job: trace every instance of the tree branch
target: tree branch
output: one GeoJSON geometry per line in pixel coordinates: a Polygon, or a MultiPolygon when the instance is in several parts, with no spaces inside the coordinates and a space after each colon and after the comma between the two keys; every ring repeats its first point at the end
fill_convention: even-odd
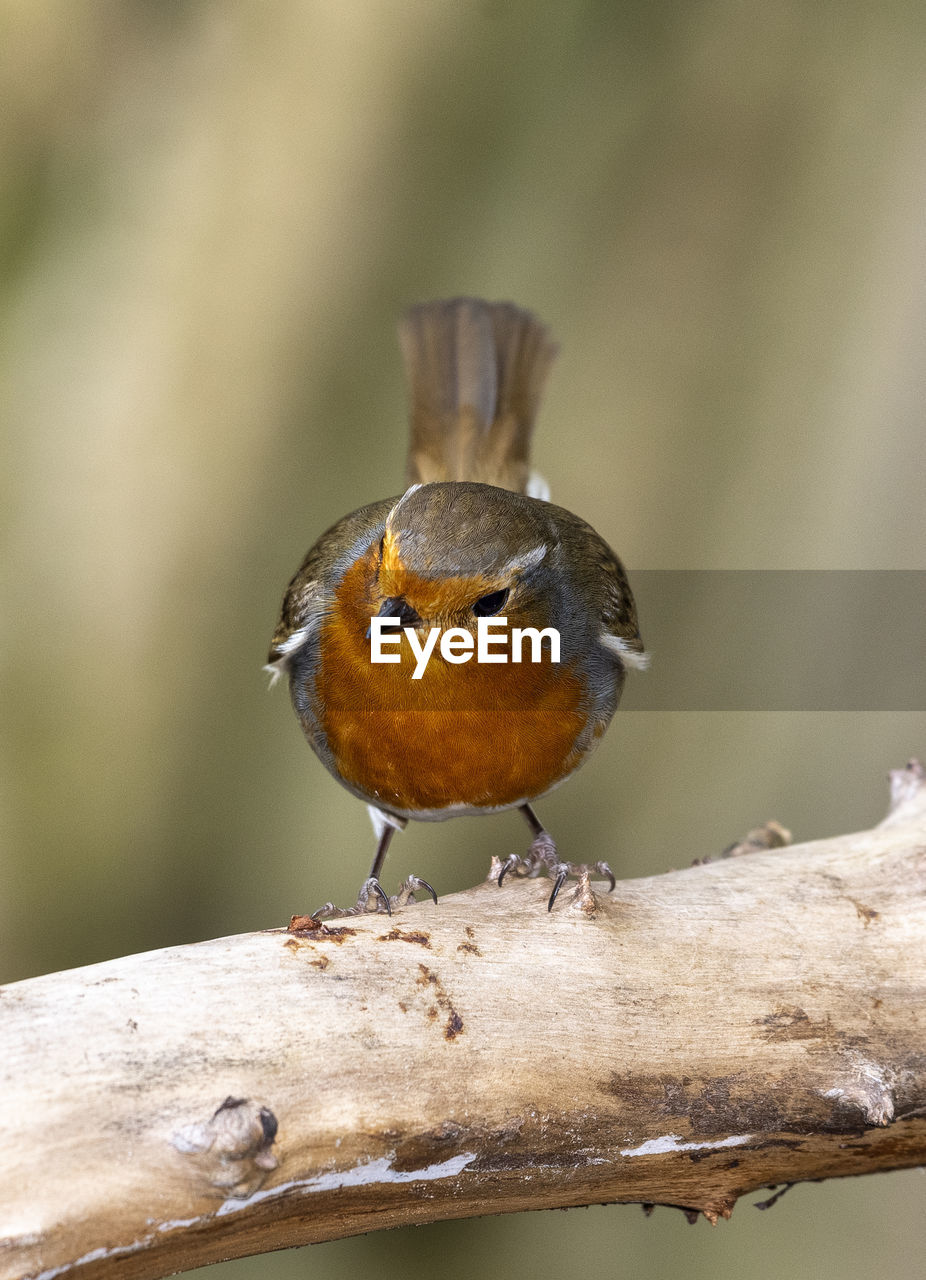
{"type": "Polygon", "coordinates": [[[363,916],[297,932],[272,931],[158,951],[0,988],[0,1277],[148,1278],[226,1258],[386,1227],[463,1216],[600,1202],[664,1203],[727,1217],[738,1197],[761,1186],[926,1164],[926,792],[922,768],[913,763],[893,774],[889,817],[873,831],[720,861],[618,885],[610,896],[581,886],[547,914],[548,885],[531,879],[480,888],[384,917],[363,916]]]}

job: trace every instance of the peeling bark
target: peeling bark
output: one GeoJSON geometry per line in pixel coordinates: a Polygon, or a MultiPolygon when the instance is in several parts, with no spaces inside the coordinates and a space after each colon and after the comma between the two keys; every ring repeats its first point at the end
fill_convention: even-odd
{"type": "Polygon", "coordinates": [[[144,954],[0,988],[0,1277],[154,1278],[216,1260],[386,1227],[453,1217],[602,1202],[663,1203],[716,1220],[757,1187],[926,1164],[926,790],[921,766],[893,772],[891,812],[873,831],[760,852],[755,832],[719,861],[618,885],[610,896],[584,882],[547,914],[545,881],[490,885],[398,913],[254,934],[144,954]]]}

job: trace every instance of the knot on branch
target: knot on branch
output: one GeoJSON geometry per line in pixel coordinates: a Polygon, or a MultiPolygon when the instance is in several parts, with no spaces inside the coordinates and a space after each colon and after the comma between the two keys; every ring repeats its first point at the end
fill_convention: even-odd
{"type": "Polygon", "coordinates": [[[823,1096],[834,1099],[839,1106],[859,1113],[866,1125],[883,1127],[892,1123],[895,1113],[894,1085],[896,1081],[896,1073],[859,1057],[852,1062],[845,1077],[837,1086],[825,1091],[823,1096]]]}
{"type": "Polygon", "coordinates": [[[904,768],[891,770],[889,774],[890,798],[888,814],[880,825],[897,825],[919,819],[926,820],[926,770],[921,762],[912,757],[904,768]]]}
{"type": "Polygon", "coordinates": [[[192,1162],[192,1166],[209,1187],[227,1197],[246,1198],[259,1189],[269,1173],[278,1167],[279,1162],[271,1150],[277,1134],[278,1122],[272,1110],[250,1100],[228,1096],[208,1122],[189,1124],[172,1136],[172,1145],[192,1162]]]}

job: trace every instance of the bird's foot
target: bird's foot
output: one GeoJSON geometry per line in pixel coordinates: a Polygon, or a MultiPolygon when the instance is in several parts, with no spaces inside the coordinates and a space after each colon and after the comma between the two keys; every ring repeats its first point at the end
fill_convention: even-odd
{"type": "Polygon", "coordinates": [[[426,880],[411,874],[401,885],[396,895],[389,899],[390,915],[393,908],[401,908],[416,900],[414,894],[419,891],[425,891],[437,906],[438,897],[433,887],[426,880]]]}
{"type": "Polygon", "coordinates": [[[554,882],[548,903],[548,911],[552,910],[554,904],[567,879],[571,877],[587,883],[590,877],[595,874],[609,881],[609,892],[615,888],[616,879],[607,861],[599,861],[593,864],[577,864],[561,861],[554,840],[545,829],[536,834],[526,855],[511,855],[503,862],[494,861],[490,875],[500,887],[508,873],[531,878],[538,877],[544,869],[554,882]]]}
{"type": "Polygon", "coordinates": [[[327,902],[312,915],[319,920],[385,912],[388,916],[392,914],[392,910],[404,907],[414,900],[415,892],[426,891],[436,904],[438,900],[436,892],[428,882],[412,874],[402,884],[396,894],[391,897],[386,893],[377,877],[369,877],[362,885],[355,905],[347,908],[339,908],[331,902],[327,902]]]}

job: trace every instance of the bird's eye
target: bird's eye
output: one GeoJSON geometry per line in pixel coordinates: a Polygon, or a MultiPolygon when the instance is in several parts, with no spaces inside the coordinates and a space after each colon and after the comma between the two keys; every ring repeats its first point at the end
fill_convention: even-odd
{"type": "Polygon", "coordinates": [[[473,613],[477,616],[490,616],[498,613],[504,606],[508,598],[509,589],[501,589],[477,599],[472,606],[473,613]]]}

